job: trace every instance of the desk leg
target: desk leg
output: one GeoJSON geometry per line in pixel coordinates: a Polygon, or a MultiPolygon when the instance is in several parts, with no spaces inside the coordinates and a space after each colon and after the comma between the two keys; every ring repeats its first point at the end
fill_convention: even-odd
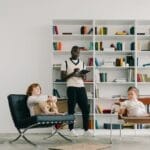
{"type": "Polygon", "coordinates": [[[110,144],[112,144],[112,114],[110,117],[110,144]]]}
{"type": "Polygon", "coordinates": [[[122,138],[122,124],[120,122],[120,141],[122,138]]]}

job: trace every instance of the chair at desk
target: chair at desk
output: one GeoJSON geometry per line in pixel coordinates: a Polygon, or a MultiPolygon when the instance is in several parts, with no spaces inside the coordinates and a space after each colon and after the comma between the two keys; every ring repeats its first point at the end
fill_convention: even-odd
{"type": "Polygon", "coordinates": [[[41,128],[54,127],[55,131],[52,133],[50,137],[56,134],[56,133],[65,139],[69,141],[73,141],[59,132],[59,130],[58,125],[56,129],[54,125],[59,124],[65,123],[68,124],[73,123],[75,118],[74,117],[73,115],[44,115],[30,116],[29,110],[28,110],[26,102],[27,100],[27,95],[11,94],[8,97],[8,101],[11,114],[14,124],[19,133],[18,137],[11,141],[10,141],[11,143],[18,140],[21,136],[26,141],[31,144],[33,145],[37,145],[32,142],[25,136],[25,132],[29,129],[36,128],[41,128]]]}
{"type": "MultiPolygon", "coordinates": [[[[118,119],[120,124],[120,138],[122,134],[121,135],[122,125],[123,123],[127,123],[140,124],[150,124],[150,116],[134,117],[130,117],[126,116],[118,115],[118,119]]],[[[147,109],[147,113],[150,113],[150,97],[145,97],[143,98],[138,98],[138,100],[142,102],[146,107],[147,109]]],[[[112,143],[112,119],[111,117],[110,124],[111,122],[110,135],[110,143],[112,143]]],[[[126,99],[120,99],[120,101],[124,101],[126,99]]],[[[119,103],[115,103],[114,105],[119,105],[119,103]]]]}

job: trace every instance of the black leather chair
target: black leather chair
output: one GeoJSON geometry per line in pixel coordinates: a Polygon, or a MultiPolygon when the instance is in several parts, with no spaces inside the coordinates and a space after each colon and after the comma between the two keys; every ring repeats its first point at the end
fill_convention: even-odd
{"type": "Polygon", "coordinates": [[[59,132],[59,130],[58,125],[56,129],[54,125],[59,124],[65,123],[68,124],[73,123],[75,118],[74,117],[73,115],[63,115],[65,116],[59,115],[45,115],[31,116],[27,107],[27,95],[11,94],[8,97],[8,101],[11,114],[14,124],[19,133],[19,136],[13,140],[9,142],[11,142],[11,143],[18,140],[20,137],[24,138],[27,142],[33,145],[37,145],[35,144],[25,137],[25,133],[28,129],[35,128],[41,128],[50,127],[54,126],[54,130],[55,129],[53,133],[51,133],[50,137],[56,134],[56,133],[65,139],[69,141],[73,141],[59,132]]]}

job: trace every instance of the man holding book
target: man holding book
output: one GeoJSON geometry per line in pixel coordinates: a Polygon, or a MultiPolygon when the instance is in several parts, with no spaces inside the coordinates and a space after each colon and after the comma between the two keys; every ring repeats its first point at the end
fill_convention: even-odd
{"type": "MultiPolygon", "coordinates": [[[[75,107],[77,102],[82,112],[83,124],[83,128],[85,132],[84,135],[90,135],[90,133],[88,129],[89,111],[89,108],[87,95],[86,90],[84,86],[84,82],[85,74],[89,71],[86,71],[86,67],[83,61],[79,59],[80,52],[80,48],[77,46],[73,46],[71,50],[71,57],[62,64],[61,69],[61,76],[62,80],[66,81],[67,85],[67,89],[68,105],[68,113],[70,114],[74,114],[75,112],[75,107]]],[[[70,124],[69,127],[70,130],[73,135],[78,136],[74,129],[74,124],[70,124]]]]}

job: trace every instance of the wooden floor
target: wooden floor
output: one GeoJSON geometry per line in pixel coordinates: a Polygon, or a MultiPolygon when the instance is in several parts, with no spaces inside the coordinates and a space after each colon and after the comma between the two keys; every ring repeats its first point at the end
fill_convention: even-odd
{"type": "MultiPolygon", "coordinates": [[[[96,145],[99,144],[108,145],[110,146],[104,149],[109,150],[125,150],[129,149],[134,150],[149,150],[150,148],[150,131],[148,128],[147,130],[143,132],[142,130],[138,131],[137,132],[135,136],[135,132],[132,131],[134,130],[123,131],[123,136],[121,140],[120,139],[118,132],[113,131],[113,144],[110,145],[109,142],[109,135],[107,130],[106,134],[102,131],[97,135],[90,137],[85,137],[81,135],[78,137],[72,137],[73,143],[74,144],[80,144],[85,143],[89,144],[91,143],[96,145]]],[[[31,133],[33,134],[27,134],[27,136],[30,140],[34,141],[37,145],[37,147],[33,147],[32,145],[28,144],[23,140],[21,139],[14,143],[15,144],[10,144],[8,141],[16,137],[18,135],[16,134],[0,134],[0,150],[17,150],[15,149],[22,150],[36,150],[34,149],[41,150],[48,150],[48,148],[55,147],[63,145],[69,145],[73,144],[63,139],[59,136],[57,135],[49,139],[45,140],[43,140],[43,138],[48,136],[48,134],[35,134],[31,133]]],[[[76,147],[74,147],[74,150],[76,150],[76,147]]],[[[92,150],[96,150],[98,149],[94,149],[92,150]]]]}

